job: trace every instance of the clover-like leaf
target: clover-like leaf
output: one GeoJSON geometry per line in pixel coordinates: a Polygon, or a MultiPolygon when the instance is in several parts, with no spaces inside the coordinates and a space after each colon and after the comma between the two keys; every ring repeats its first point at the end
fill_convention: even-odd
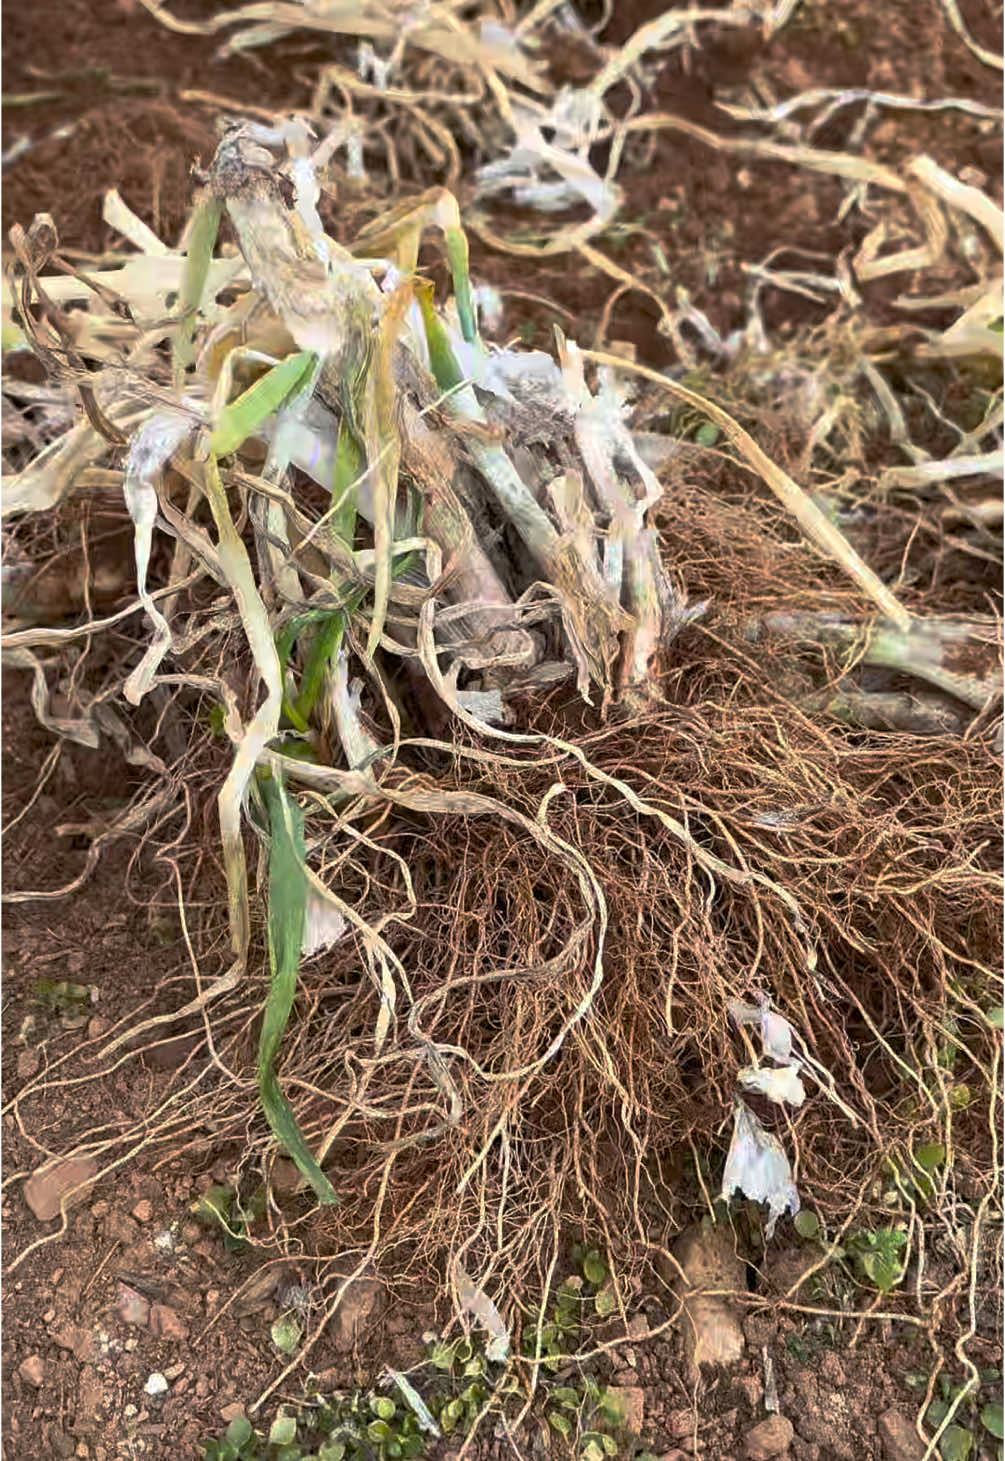
{"type": "Polygon", "coordinates": [[[295,1441],[297,1433],[297,1422],[295,1417],[287,1414],[279,1414],[273,1422],[269,1434],[269,1443],[273,1445],[287,1445],[295,1441]]]}
{"type": "Polygon", "coordinates": [[[589,1282],[598,1286],[602,1285],[608,1277],[608,1267],[597,1250],[590,1250],[583,1259],[583,1274],[589,1282]]]}
{"type": "Polygon", "coordinates": [[[946,1156],[946,1149],[943,1144],[934,1142],[921,1145],[914,1151],[914,1159],[926,1173],[931,1173],[944,1163],[946,1156]]]}
{"type": "Polygon", "coordinates": [[[299,1344],[303,1331],[299,1321],[293,1312],[289,1311],[275,1320],[270,1329],[270,1335],[274,1346],[284,1354],[291,1355],[295,1352],[299,1344]]]}
{"type": "Polygon", "coordinates": [[[981,1421],[983,1426],[991,1435],[1000,1440],[1005,1439],[1005,1422],[1003,1422],[1003,1406],[1001,1402],[988,1402],[981,1411],[981,1421]]]}
{"type": "Polygon", "coordinates": [[[617,1301],[613,1288],[608,1285],[596,1294],[594,1300],[594,1307],[597,1314],[601,1317],[607,1317],[617,1309],[617,1301]]]}
{"type": "Polygon", "coordinates": [[[943,1461],[967,1461],[972,1454],[974,1439],[972,1434],[968,1429],[955,1425],[949,1425],[944,1432],[938,1444],[943,1461]]]}

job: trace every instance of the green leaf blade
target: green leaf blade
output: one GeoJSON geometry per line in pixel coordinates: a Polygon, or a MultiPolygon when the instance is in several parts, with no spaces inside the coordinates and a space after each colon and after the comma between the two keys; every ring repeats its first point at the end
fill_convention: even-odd
{"type": "Polygon", "coordinates": [[[182,375],[195,359],[193,343],[197,321],[197,312],[201,305],[223,210],[222,200],[209,196],[203,199],[196,207],[189,233],[189,240],[178,302],[181,317],[172,342],[173,367],[176,375],[182,375]]]}
{"type": "Polygon", "coordinates": [[[269,866],[269,945],[272,976],[259,1040],[258,1065],[260,1099],[269,1125],[313,1190],[322,1205],[334,1205],[339,1199],[313,1156],[275,1074],[274,1065],[295,998],[307,904],[307,882],[304,870],[305,849],[302,812],[274,778],[261,783],[270,821],[271,843],[269,866]]]}
{"type": "Polygon", "coordinates": [[[316,367],[317,357],[311,352],[301,352],[282,360],[223,409],[210,438],[210,450],[215,457],[231,455],[250,436],[256,434],[261,427],[304,383],[316,367]]]}

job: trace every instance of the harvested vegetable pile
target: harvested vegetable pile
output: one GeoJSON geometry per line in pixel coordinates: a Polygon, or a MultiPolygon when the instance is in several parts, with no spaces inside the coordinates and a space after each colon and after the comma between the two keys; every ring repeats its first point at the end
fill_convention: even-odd
{"type": "MultiPolygon", "coordinates": [[[[839,1235],[898,1188],[921,1283],[932,1179],[915,1167],[919,1143],[942,1146],[956,1269],[975,1285],[993,1281],[989,1231],[997,1198],[1000,666],[997,612],[981,582],[944,591],[914,542],[937,522],[981,562],[1000,562],[1000,518],[985,499],[935,496],[951,477],[986,474],[998,459],[1001,389],[943,462],[915,450],[883,367],[895,347],[912,360],[1000,360],[1000,213],[985,196],[921,157],[906,178],[862,160],[789,143],[785,161],[842,176],[893,201],[835,286],[846,312],[811,340],[780,347],[765,339],[754,288],[746,337],[724,342],[685,298],[663,313],[691,383],[557,334],[555,355],[486,344],[457,201],[441,187],[398,205],[342,247],[318,215],[326,167],[358,135],[343,119],[320,140],[298,120],[232,123],[223,134],[177,251],[113,198],[108,216],[135,250],[85,271],[63,260],[50,218],[14,232],[4,299],[4,351],[38,364],[5,380],[5,662],[33,671],[36,714],[58,738],[117,746],[143,779],[130,808],[95,834],[88,870],[108,839],[129,835],[171,868],[191,958],[191,987],[156,990],[99,1044],[101,1067],[188,1028],[202,1031],[158,1110],[133,1129],[81,1140],[107,1171],[144,1145],[241,1146],[237,1188],[255,1243],[321,1255],[324,1302],[292,1367],[307,1360],[344,1291],[346,1254],[401,1284],[426,1269],[502,1343],[536,1324],[569,1231],[603,1232],[622,1306],[636,1266],[665,1252],[662,1235],[718,1176],[735,1116],[723,1187],[768,1205],[768,1226],[809,1199],[839,1235]],[[44,581],[53,542],[74,523],[83,541],[120,500],[132,520],[138,600],[99,615],[85,573],[77,623],[56,625],[44,581]],[[802,466],[882,419],[912,465],[888,467],[869,501],[804,490],[755,437],[780,397],[802,442],[802,466]],[[950,224],[979,277],[914,302],[950,323],[877,328],[856,315],[856,280],[950,264],[950,224]],[[428,232],[444,251],[453,292],[439,303],[418,259],[428,232]],[[226,885],[230,952],[220,952],[218,852],[226,885]],[[696,447],[671,434],[697,421],[716,430],[696,447]],[[698,338],[717,365],[697,391],[698,338]]],[[[596,205],[593,223],[539,246],[598,257],[589,240],[617,203],[551,112],[552,142],[523,122],[506,162],[481,169],[483,197],[511,188],[531,207],[577,195],[596,205]]],[[[640,42],[591,90],[595,107],[645,49],[640,42]]],[[[831,287],[807,273],[782,282],[801,290],[831,287]]]]}

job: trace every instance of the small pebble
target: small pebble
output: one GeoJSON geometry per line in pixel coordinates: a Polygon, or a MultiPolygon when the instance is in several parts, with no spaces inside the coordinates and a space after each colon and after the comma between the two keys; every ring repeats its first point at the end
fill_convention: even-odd
{"type": "Polygon", "coordinates": [[[169,1390],[169,1383],[165,1376],[159,1372],[153,1372],[149,1377],[144,1387],[144,1393],[151,1397],[161,1396],[169,1390]]]}
{"type": "Polygon", "coordinates": [[[149,1315],[151,1331],[156,1337],[182,1341],[187,1338],[188,1328],[183,1318],[170,1306],[162,1304],[154,1304],[150,1309],[149,1315]]]}
{"type": "Polygon", "coordinates": [[[749,1461],[770,1461],[770,1458],[783,1456],[787,1453],[794,1436],[794,1429],[788,1418],[776,1413],[746,1432],[746,1455],[749,1461]]]}
{"type": "Polygon", "coordinates": [[[21,1195],[38,1221],[47,1222],[60,1217],[62,1212],[85,1201],[98,1173],[98,1164],[92,1157],[67,1157],[50,1162],[36,1169],[24,1184],[21,1195]]]}
{"type": "Polygon", "coordinates": [[[152,1219],[153,1213],[153,1205],[151,1201],[147,1199],[140,1199],[131,1210],[132,1217],[141,1223],[147,1223],[152,1219]]]}
{"type": "Polygon", "coordinates": [[[145,1296],[134,1290],[128,1285],[121,1281],[119,1282],[116,1306],[119,1314],[125,1323],[133,1325],[144,1326],[148,1323],[150,1316],[150,1302],[145,1296]]]}
{"type": "Polygon", "coordinates": [[[40,1056],[37,1050],[29,1048],[19,1052],[17,1059],[17,1075],[19,1079],[26,1080],[35,1075],[41,1063],[40,1056]]]}
{"type": "Polygon", "coordinates": [[[45,1379],[45,1363],[40,1355],[35,1354],[26,1358],[19,1367],[18,1373],[25,1382],[36,1388],[41,1388],[45,1379]]]}

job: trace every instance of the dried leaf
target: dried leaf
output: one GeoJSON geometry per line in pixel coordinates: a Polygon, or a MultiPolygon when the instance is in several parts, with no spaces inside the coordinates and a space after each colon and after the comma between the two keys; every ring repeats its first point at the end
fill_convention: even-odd
{"type": "Polygon", "coordinates": [[[769,1219],[765,1229],[766,1238],[772,1237],[778,1217],[787,1210],[794,1215],[800,1207],[798,1192],[792,1181],[788,1159],[778,1139],[765,1129],[743,1101],[737,1101],[735,1109],[734,1132],[723,1175],[722,1196],[727,1202],[737,1190],[753,1201],[768,1203],[769,1219]]]}
{"type": "Polygon", "coordinates": [[[162,659],[171,647],[172,635],[167,622],[150,597],[147,580],[153,529],[158,507],[156,481],[171,456],[192,432],[193,423],[190,417],[176,412],[159,412],[148,420],[135,435],[131,444],[123,482],[123,493],[134,527],[137,586],[141,602],[154,629],[154,639],[140,662],[127,679],[123,693],[131,704],[138,705],[151,686],[162,659]]]}
{"type": "Polygon", "coordinates": [[[738,1072],[738,1083],[746,1090],[759,1092],[776,1104],[788,1104],[798,1108],[805,1101],[805,1090],[799,1076],[800,1064],[794,1063],[777,1068],[745,1067],[738,1072]]]}
{"type": "Polygon", "coordinates": [[[508,1358],[510,1345],[508,1330],[496,1306],[483,1290],[475,1285],[467,1274],[461,1262],[457,1259],[453,1266],[453,1277],[462,1309],[469,1311],[491,1337],[485,1351],[486,1358],[493,1362],[502,1362],[508,1358]]]}

